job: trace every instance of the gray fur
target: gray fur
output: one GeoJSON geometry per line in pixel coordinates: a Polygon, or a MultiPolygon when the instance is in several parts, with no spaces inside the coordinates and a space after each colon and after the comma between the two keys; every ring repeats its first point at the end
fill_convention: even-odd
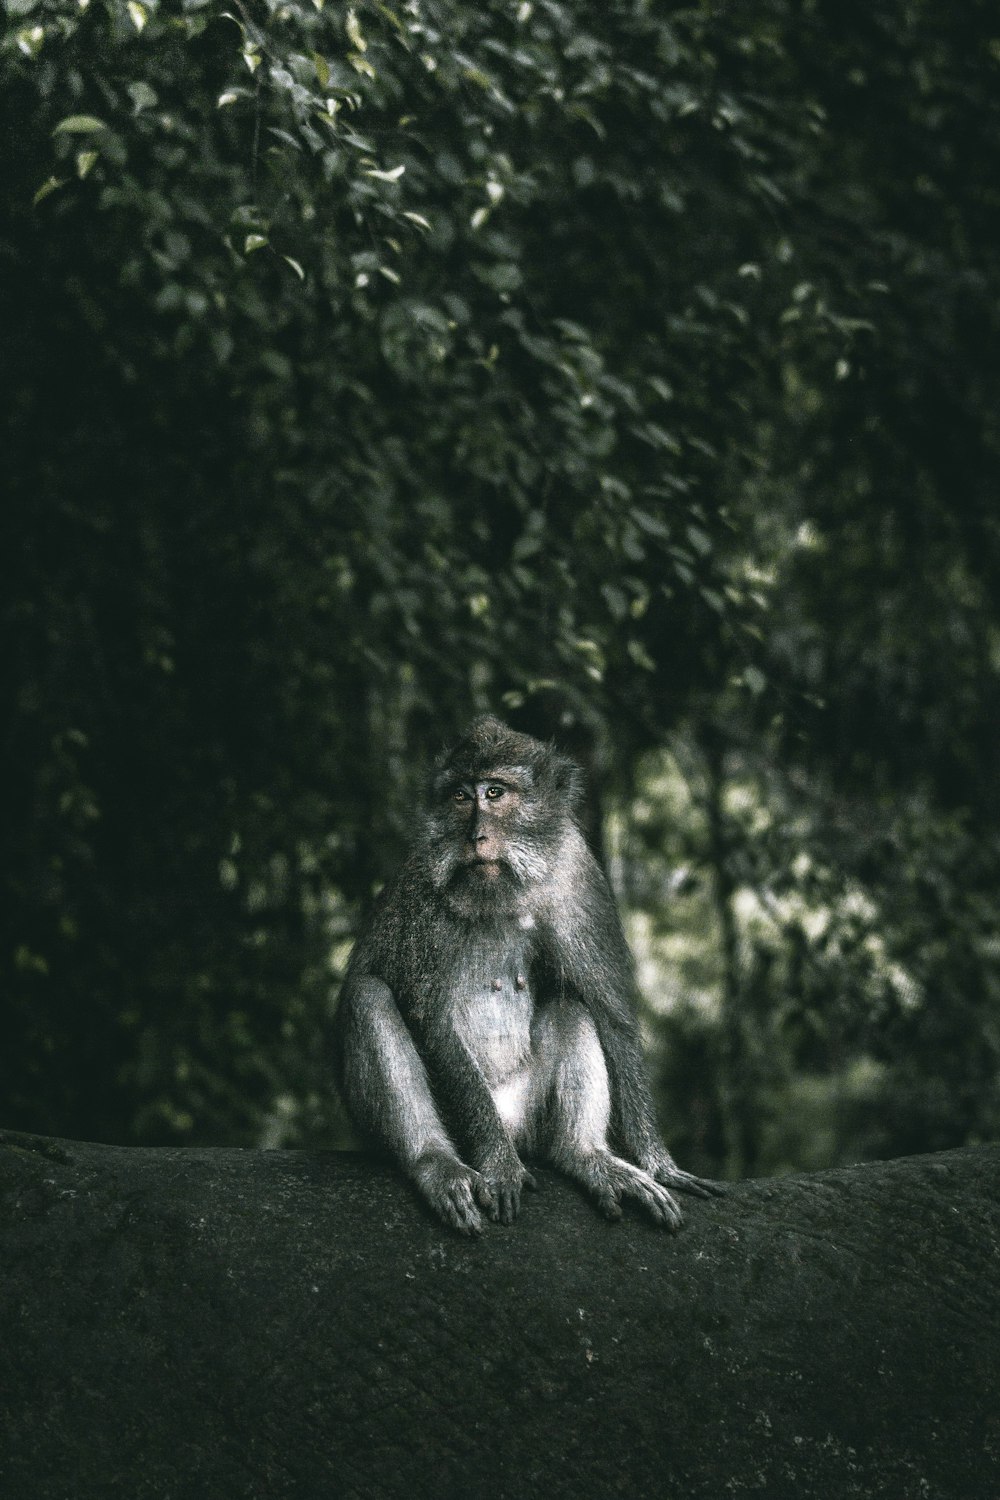
{"type": "Polygon", "coordinates": [[[480,1232],[483,1211],[505,1223],[517,1216],[522,1188],[535,1186],[520,1157],[549,1161],[580,1183],[609,1217],[619,1217],[622,1197],[634,1198],[661,1225],[678,1228],[681,1213],[665,1184],[702,1195],[718,1189],[678,1170],[658,1136],[641,1058],[631,960],[613,897],[574,820],[581,782],[577,767],[551,748],[485,716],[437,760],[424,827],[400,873],[383,894],[351,957],[335,1028],[338,1080],[349,1111],[362,1136],[394,1158],[445,1221],[467,1234],[480,1232]]]}

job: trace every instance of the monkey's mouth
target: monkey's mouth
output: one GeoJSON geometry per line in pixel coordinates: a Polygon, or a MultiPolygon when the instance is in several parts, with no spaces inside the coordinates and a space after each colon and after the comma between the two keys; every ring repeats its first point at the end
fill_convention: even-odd
{"type": "Polygon", "coordinates": [[[506,867],[504,860],[478,857],[465,862],[462,870],[474,878],[485,880],[496,879],[506,867]]]}

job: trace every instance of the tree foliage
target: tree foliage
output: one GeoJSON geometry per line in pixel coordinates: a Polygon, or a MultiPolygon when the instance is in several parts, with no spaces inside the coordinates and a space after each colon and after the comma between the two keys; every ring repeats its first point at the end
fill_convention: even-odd
{"type": "Polygon", "coordinates": [[[6,140],[0,312],[11,395],[0,418],[8,491],[3,514],[5,664],[3,986],[8,998],[0,1076],[9,1124],[122,1139],[281,1139],[320,1132],[327,994],[355,911],[399,854],[427,749],[477,707],[493,706],[582,750],[620,827],[614,866],[633,913],[651,991],[686,995],[659,1018],[676,1128],[706,1160],[752,1169],[810,1156],[950,1144],[997,1128],[996,726],[998,721],[996,300],[999,41],[983,0],[948,15],[925,0],[675,5],[525,0],[480,9],[445,0],[389,4],[6,0],[0,98],[6,140]]]}

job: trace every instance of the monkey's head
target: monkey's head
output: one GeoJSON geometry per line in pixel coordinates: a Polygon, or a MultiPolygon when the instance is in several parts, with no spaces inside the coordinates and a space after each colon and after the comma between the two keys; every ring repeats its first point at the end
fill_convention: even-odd
{"type": "Polygon", "coordinates": [[[444,892],[452,909],[471,918],[515,912],[524,894],[544,883],[557,861],[565,834],[574,826],[574,812],[583,789],[580,768],[553,747],[510,728],[488,714],[473,720],[458,742],[446,748],[435,763],[427,828],[428,869],[434,885],[444,892]]]}

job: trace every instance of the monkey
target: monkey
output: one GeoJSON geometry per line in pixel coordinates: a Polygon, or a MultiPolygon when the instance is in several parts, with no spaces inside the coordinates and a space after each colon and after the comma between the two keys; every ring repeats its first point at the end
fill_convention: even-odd
{"type": "Polygon", "coordinates": [[[583,780],[578,766],[555,748],[483,714],[439,756],[433,768],[428,807],[404,865],[382,892],[351,953],[333,1028],[336,1077],[348,1114],[363,1140],[396,1162],[442,1221],[464,1235],[479,1235],[486,1219],[508,1226],[520,1213],[522,1192],[538,1186],[525,1161],[549,1163],[582,1187],[608,1219],[621,1218],[623,1199],[635,1200],[657,1225],[675,1232],[683,1216],[671,1189],[706,1197],[724,1188],[679,1169],[659,1137],[642,1060],[632,960],[613,893],[577,822],[583,780]]]}

